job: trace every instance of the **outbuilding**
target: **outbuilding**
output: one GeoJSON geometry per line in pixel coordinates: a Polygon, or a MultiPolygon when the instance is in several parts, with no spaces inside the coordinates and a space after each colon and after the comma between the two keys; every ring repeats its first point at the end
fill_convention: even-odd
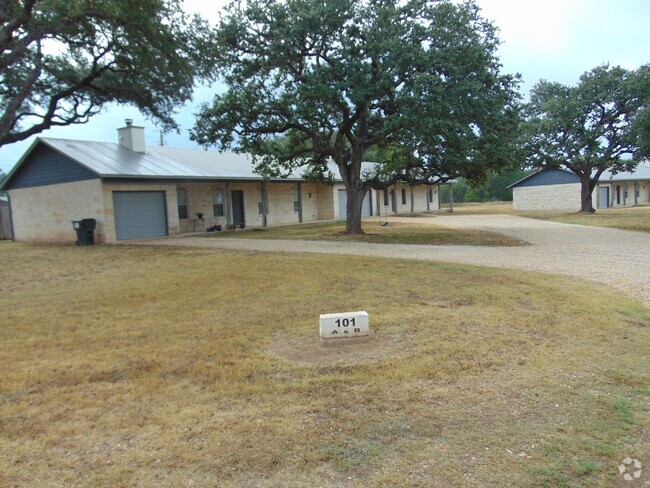
{"type": "MultiPolygon", "coordinates": [[[[579,211],[581,207],[581,187],[580,178],[572,172],[561,169],[551,168],[537,171],[509,186],[513,191],[513,209],[518,210],[554,210],[579,211]]],[[[592,195],[595,208],[621,207],[643,205],[650,205],[650,167],[646,164],[639,164],[634,172],[623,172],[614,175],[610,172],[604,172],[601,176],[592,195]]]]}

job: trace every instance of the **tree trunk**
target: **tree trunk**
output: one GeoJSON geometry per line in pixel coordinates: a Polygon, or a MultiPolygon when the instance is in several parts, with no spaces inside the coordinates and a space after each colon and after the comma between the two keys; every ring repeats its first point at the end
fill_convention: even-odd
{"type": "Polygon", "coordinates": [[[592,194],[595,184],[592,184],[589,173],[585,175],[581,175],[581,212],[590,213],[594,213],[595,211],[592,204],[592,194]]]}
{"type": "Polygon", "coordinates": [[[367,189],[365,188],[357,188],[355,184],[346,186],[347,201],[346,216],[346,226],[345,233],[350,234],[365,234],[361,226],[361,220],[363,200],[367,189]]]}

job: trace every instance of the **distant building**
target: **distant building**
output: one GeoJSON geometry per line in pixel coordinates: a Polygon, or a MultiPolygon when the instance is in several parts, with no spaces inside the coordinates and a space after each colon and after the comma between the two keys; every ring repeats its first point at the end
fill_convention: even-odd
{"type": "MultiPolygon", "coordinates": [[[[513,191],[513,209],[518,210],[556,210],[579,211],[581,207],[581,185],[579,177],[570,171],[559,169],[544,169],[536,172],[509,186],[513,191]]],[[[625,207],[641,205],[650,205],[650,167],[646,164],[639,164],[634,172],[626,172],[613,175],[609,172],[603,173],[592,195],[594,208],[625,207]]]]}

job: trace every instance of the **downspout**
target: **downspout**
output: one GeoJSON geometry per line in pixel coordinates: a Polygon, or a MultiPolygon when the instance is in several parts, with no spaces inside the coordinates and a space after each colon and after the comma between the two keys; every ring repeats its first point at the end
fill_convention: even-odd
{"type": "Polygon", "coordinates": [[[426,207],[427,211],[430,211],[430,205],[433,195],[433,191],[432,186],[428,186],[427,188],[426,195],[426,207]]]}
{"type": "Polygon", "coordinates": [[[441,210],[442,207],[440,206],[442,205],[441,198],[441,186],[439,183],[437,186],[437,196],[438,206],[437,210],[441,210]]]}
{"type": "Polygon", "coordinates": [[[410,192],[411,214],[415,213],[414,212],[414,191],[413,184],[411,184],[410,187],[410,192]]]}
{"type": "Polygon", "coordinates": [[[638,182],[636,182],[635,181],[633,190],[634,192],[634,206],[637,206],[638,204],[638,199],[637,195],[638,189],[638,182]]]}

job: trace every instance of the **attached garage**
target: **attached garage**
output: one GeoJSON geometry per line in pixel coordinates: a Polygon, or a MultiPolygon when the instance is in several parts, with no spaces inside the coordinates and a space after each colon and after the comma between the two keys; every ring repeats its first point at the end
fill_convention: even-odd
{"type": "Polygon", "coordinates": [[[116,236],[116,240],[122,240],[168,236],[167,217],[164,191],[115,191],[113,195],[113,202],[116,236]]]}
{"type": "MultiPolygon", "coordinates": [[[[339,214],[339,219],[343,219],[346,217],[347,199],[347,195],[346,190],[342,189],[338,190],[339,214]]],[[[370,191],[368,191],[365,196],[363,201],[362,208],[362,217],[367,217],[372,215],[372,204],[371,200],[370,191]]]]}

